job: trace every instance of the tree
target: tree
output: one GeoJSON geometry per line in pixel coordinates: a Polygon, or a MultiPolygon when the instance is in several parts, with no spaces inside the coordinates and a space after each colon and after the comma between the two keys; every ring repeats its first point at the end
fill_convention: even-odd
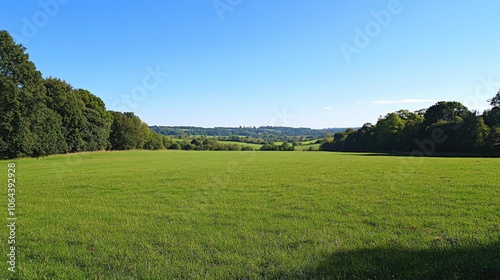
{"type": "Polygon", "coordinates": [[[457,132],[459,135],[459,141],[460,151],[465,152],[474,152],[483,151],[486,147],[487,143],[487,139],[489,135],[489,129],[484,122],[483,117],[472,114],[464,119],[463,124],[457,132]]]}
{"type": "Polygon", "coordinates": [[[491,99],[487,101],[489,101],[491,106],[498,108],[500,108],[500,91],[496,92],[498,93],[491,99]]]}
{"type": "Polygon", "coordinates": [[[165,147],[163,143],[163,141],[162,136],[150,130],[149,129],[146,124],[143,124],[143,129],[147,131],[146,133],[147,135],[146,139],[143,146],[144,149],[153,150],[157,150],[164,149],[165,147]]]}
{"type": "Polygon", "coordinates": [[[114,150],[122,150],[139,149],[143,148],[143,146],[147,138],[147,131],[145,131],[142,121],[134,113],[130,112],[126,112],[124,113],[111,111],[113,119],[109,141],[110,141],[111,149],[114,150]]]}
{"type": "Polygon", "coordinates": [[[400,133],[400,144],[401,144],[400,148],[404,151],[412,151],[416,149],[415,141],[420,135],[421,126],[424,120],[424,118],[422,114],[423,110],[420,110],[415,112],[411,112],[407,110],[401,110],[397,112],[404,122],[404,126],[400,133]]]}
{"type": "Polygon", "coordinates": [[[278,150],[283,151],[294,151],[295,148],[296,147],[291,144],[290,144],[286,141],[284,141],[278,148],[278,150]]]}
{"type": "Polygon", "coordinates": [[[60,123],[61,121],[53,111],[47,107],[47,98],[42,76],[25,52],[25,48],[15,43],[9,33],[5,31],[0,31],[0,153],[12,158],[23,156],[41,156],[52,153],[65,151],[59,144],[63,141],[60,123]]]}
{"type": "Polygon", "coordinates": [[[75,93],[85,105],[83,109],[83,115],[86,120],[86,124],[83,128],[83,139],[86,144],[85,150],[90,151],[102,150],[108,148],[110,144],[110,130],[113,119],[110,112],[106,110],[104,102],[98,97],[86,90],[82,89],[76,89],[75,93]]]}
{"type": "Polygon", "coordinates": [[[167,136],[161,135],[162,143],[164,148],[166,149],[170,149],[170,148],[174,143],[174,142],[171,138],[167,136]]]}
{"type": "Polygon", "coordinates": [[[435,143],[436,146],[435,151],[442,152],[456,152],[464,149],[460,139],[460,127],[464,124],[464,119],[468,118],[473,114],[465,106],[458,102],[447,102],[441,101],[429,108],[424,115],[424,120],[421,126],[421,134],[423,139],[433,139],[433,135],[439,134],[444,141],[435,143]]]}
{"type": "Polygon", "coordinates": [[[52,110],[45,108],[39,118],[37,118],[33,124],[32,132],[36,137],[36,141],[33,147],[33,151],[31,155],[35,157],[40,157],[54,154],[58,154],[67,152],[67,148],[63,134],[61,130],[62,126],[62,118],[56,113],[52,110]]]}
{"type": "Polygon", "coordinates": [[[490,150],[498,155],[499,153],[500,155],[500,126],[495,126],[490,129],[490,133],[488,137],[487,143],[489,150],[490,150]]]}
{"type": "Polygon", "coordinates": [[[373,132],[375,127],[370,123],[365,123],[361,128],[356,131],[354,135],[356,144],[355,151],[368,151],[372,150],[373,146],[372,141],[373,143],[373,132]]]}
{"type": "Polygon", "coordinates": [[[390,113],[383,118],[379,119],[376,125],[373,133],[376,140],[378,150],[401,150],[402,145],[400,137],[400,133],[403,129],[405,125],[403,119],[396,113],[390,113]]]}
{"type": "Polygon", "coordinates": [[[55,111],[62,118],[62,131],[66,145],[66,150],[69,152],[75,152],[84,151],[89,145],[85,142],[84,138],[89,139],[89,137],[85,137],[84,132],[89,125],[84,115],[84,111],[85,105],[81,99],[76,95],[74,90],[71,85],[62,80],[55,78],[49,78],[44,81],[44,85],[47,91],[48,101],[47,103],[48,107],[55,111]]]}
{"type": "Polygon", "coordinates": [[[265,144],[261,146],[260,150],[263,151],[278,151],[280,150],[280,146],[279,146],[272,144],[265,144]]]}
{"type": "Polygon", "coordinates": [[[181,149],[181,145],[179,143],[175,142],[171,144],[169,148],[170,149],[175,150],[179,150],[181,149]]]}
{"type": "Polygon", "coordinates": [[[465,106],[458,102],[447,102],[441,101],[434,105],[429,108],[424,115],[424,120],[423,124],[424,128],[426,128],[440,121],[444,121],[448,123],[456,124],[460,124],[463,120],[465,118],[471,114],[471,113],[465,106]]]}
{"type": "Polygon", "coordinates": [[[489,127],[500,126],[500,107],[496,107],[492,109],[484,112],[483,115],[485,122],[489,127]]]}

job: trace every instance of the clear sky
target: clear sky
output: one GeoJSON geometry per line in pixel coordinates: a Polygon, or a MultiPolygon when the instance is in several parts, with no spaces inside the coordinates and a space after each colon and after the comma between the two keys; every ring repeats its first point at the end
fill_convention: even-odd
{"type": "Polygon", "coordinates": [[[133,111],[150,125],[237,126],[255,126],[268,125],[321,128],[330,127],[356,127],[368,122],[375,123],[379,116],[400,109],[416,110],[429,107],[437,101],[459,101],[471,109],[485,110],[488,101],[500,88],[500,17],[500,1],[445,1],[389,0],[365,1],[215,0],[141,1],[52,0],[26,1],[3,0],[0,12],[0,28],[9,31],[17,42],[27,47],[31,59],[46,78],[51,76],[63,79],[77,88],[85,88],[103,99],[110,110],[133,111]]]}

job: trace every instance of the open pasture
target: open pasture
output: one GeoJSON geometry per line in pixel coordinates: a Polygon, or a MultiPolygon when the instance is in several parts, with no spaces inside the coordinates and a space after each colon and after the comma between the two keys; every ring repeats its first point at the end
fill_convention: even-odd
{"type": "MultiPolygon", "coordinates": [[[[184,279],[279,279],[378,278],[419,279],[500,278],[500,177],[498,170],[500,159],[474,158],[417,158],[386,156],[373,154],[352,154],[317,152],[235,152],[130,151],[60,155],[37,159],[16,159],[17,197],[17,238],[19,279],[184,279]]],[[[1,231],[0,250],[5,261],[7,228],[1,231]]],[[[0,161],[2,178],[7,178],[7,161],[0,161]]],[[[0,278],[5,279],[10,275],[4,262],[0,278]]],[[[2,199],[7,209],[6,180],[2,199]]]]}
{"type": "Polygon", "coordinates": [[[230,145],[238,145],[246,147],[250,147],[255,150],[259,150],[262,146],[262,144],[247,143],[243,142],[231,141],[220,141],[218,142],[223,144],[230,145]]]}
{"type": "Polygon", "coordinates": [[[308,150],[311,146],[315,151],[319,150],[320,144],[307,144],[309,145],[305,145],[295,146],[295,150],[297,151],[301,151],[308,150]]]}

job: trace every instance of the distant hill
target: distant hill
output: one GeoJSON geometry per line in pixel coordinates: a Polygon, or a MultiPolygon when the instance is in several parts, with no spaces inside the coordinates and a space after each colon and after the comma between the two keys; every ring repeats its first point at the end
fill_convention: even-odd
{"type": "Polygon", "coordinates": [[[220,127],[208,128],[188,126],[150,126],[151,130],[164,135],[177,137],[182,135],[187,136],[195,136],[199,135],[210,136],[230,136],[234,135],[255,137],[278,136],[302,136],[314,138],[322,137],[327,133],[333,133],[346,131],[346,128],[336,128],[314,129],[301,127],[299,128],[272,126],[250,127],[220,127]]]}

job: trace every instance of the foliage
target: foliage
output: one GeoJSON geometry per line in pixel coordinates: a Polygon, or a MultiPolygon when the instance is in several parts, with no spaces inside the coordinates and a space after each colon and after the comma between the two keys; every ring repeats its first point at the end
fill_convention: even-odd
{"type": "Polygon", "coordinates": [[[186,139],[182,140],[182,144],[176,143],[172,144],[168,149],[176,150],[179,149],[185,150],[208,151],[254,151],[254,148],[250,145],[241,144],[237,142],[218,141],[216,138],[210,137],[194,137],[190,139],[186,139]]]}
{"type": "Polygon", "coordinates": [[[392,151],[429,155],[436,153],[459,154],[479,154],[496,156],[500,155],[498,147],[500,140],[497,132],[500,127],[500,108],[496,107],[486,111],[481,115],[470,111],[464,106],[458,102],[439,102],[429,108],[413,112],[406,110],[401,110],[388,114],[384,117],[379,119],[376,125],[366,124],[358,130],[348,129],[343,132],[335,133],[333,137],[325,137],[319,150],[328,151],[392,151]]]}
{"type": "Polygon", "coordinates": [[[130,112],[120,113],[122,112],[111,112],[113,119],[111,127],[110,139],[111,149],[114,150],[119,150],[142,149],[145,142],[148,136],[148,132],[139,117],[137,117],[134,113],[130,112]]]}
{"type": "Polygon", "coordinates": [[[495,108],[500,108],[500,91],[498,91],[496,95],[491,99],[489,101],[491,106],[493,106],[495,108]]]}
{"type": "Polygon", "coordinates": [[[35,65],[30,61],[25,48],[20,45],[15,44],[11,36],[5,31],[0,31],[0,157],[37,157],[60,153],[103,150],[108,148],[119,149],[143,148],[150,149],[162,149],[169,146],[172,142],[169,138],[152,132],[138,117],[124,114],[129,119],[117,117],[116,113],[112,119],[112,113],[107,111],[102,100],[85,89],[74,89],[71,85],[60,79],[51,77],[44,80],[40,72],[36,70],[35,65]],[[113,120],[115,129],[111,138],[111,127],[113,120]],[[130,132],[125,128],[132,128],[130,132]]]}
{"type": "Polygon", "coordinates": [[[302,137],[301,141],[308,139],[316,139],[323,136],[326,133],[333,133],[345,130],[341,128],[318,129],[304,128],[282,127],[271,126],[251,127],[222,127],[208,128],[185,126],[150,126],[151,130],[161,134],[171,136],[177,138],[186,138],[186,137],[203,135],[204,136],[215,136],[222,137],[218,140],[226,140],[244,142],[237,139],[252,139],[256,138],[258,142],[247,142],[259,144],[270,143],[280,141],[291,141],[291,137],[302,137]]]}
{"type": "Polygon", "coordinates": [[[71,152],[78,152],[86,150],[87,144],[84,139],[89,137],[84,135],[85,129],[88,125],[84,112],[85,105],[76,93],[72,86],[67,83],[66,82],[56,78],[49,78],[44,81],[45,88],[47,89],[48,102],[47,103],[48,107],[55,111],[62,119],[62,131],[66,144],[66,151],[71,152]]]}
{"type": "Polygon", "coordinates": [[[83,114],[86,120],[86,126],[83,127],[84,131],[83,133],[84,137],[83,139],[86,143],[86,151],[93,151],[106,149],[110,143],[110,128],[112,121],[111,113],[106,110],[104,102],[98,97],[86,90],[82,89],[78,89],[76,92],[77,96],[82,100],[85,105],[83,108],[83,114]]]}
{"type": "Polygon", "coordinates": [[[286,141],[279,145],[273,144],[265,144],[259,149],[262,151],[294,151],[295,146],[289,144],[286,141]]]}
{"type": "Polygon", "coordinates": [[[51,109],[47,107],[47,97],[41,73],[37,71],[34,64],[29,60],[29,56],[25,52],[25,48],[15,43],[10,35],[5,31],[0,31],[0,154],[8,157],[31,156],[42,156],[53,153],[65,152],[65,148],[60,145],[63,141],[61,127],[61,118],[51,109]]]}

